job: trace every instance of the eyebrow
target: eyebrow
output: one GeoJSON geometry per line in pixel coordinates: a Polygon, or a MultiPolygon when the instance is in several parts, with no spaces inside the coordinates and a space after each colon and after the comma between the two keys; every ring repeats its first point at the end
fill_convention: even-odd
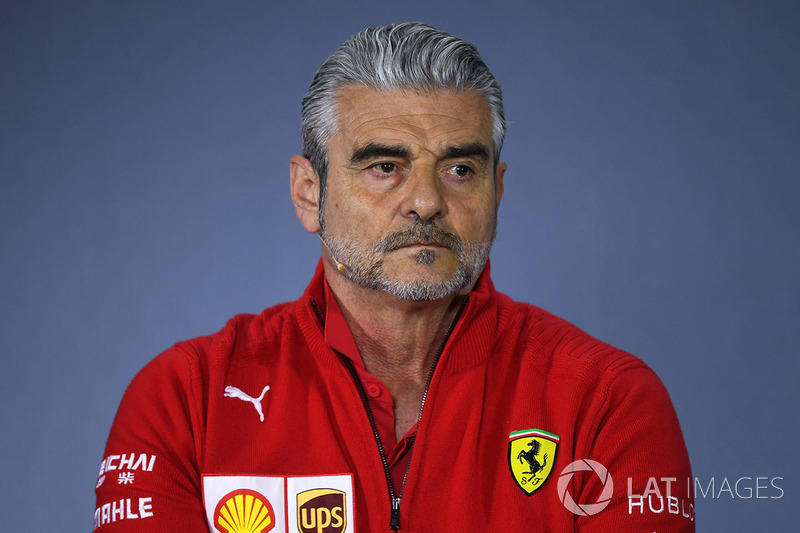
{"type": "MultiPolygon", "coordinates": [[[[350,165],[356,165],[361,164],[377,158],[387,157],[407,159],[411,157],[411,150],[402,145],[390,145],[379,143],[371,142],[356,150],[350,157],[350,165]]],[[[482,143],[476,142],[458,146],[451,146],[446,149],[444,153],[444,158],[449,159],[455,159],[472,157],[476,157],[483,163],[488,162],[490,155],[488,147],[482,143]]]]}
{"type": "Polygon", "coordinates": [[[482,163],[488,162],[490,154],[488,147],[481,143],[476,142],[460,146],[452,146],[447,148],[444,153],[445,158],[453,159],[473,157],[477,157],[482,163]]]}
{"type": "Polygon", "coordinates": [[[410,158],[411,152],[407,147],[400,145],[389,145],[371,142],[356,150],[350,157],[350,164],[355,165],[370,161],[376,158],[387,157],[407,159],[410,158]]]}

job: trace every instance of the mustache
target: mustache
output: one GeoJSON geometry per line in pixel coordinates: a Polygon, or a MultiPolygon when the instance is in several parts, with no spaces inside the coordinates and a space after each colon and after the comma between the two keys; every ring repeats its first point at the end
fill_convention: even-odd
{"type": "Polygon", "coordinates": [[[396,230],[376,243],[373,250],[379,253],[390,252],[401,248],[407,245],[415,243],[434,244],[443,246],[458,254],[464,254],[464,245],[462,240],[455,234],[444,229],[437,225],[434,219],[423,221],[417,218],[410,226],[396,230]]]}

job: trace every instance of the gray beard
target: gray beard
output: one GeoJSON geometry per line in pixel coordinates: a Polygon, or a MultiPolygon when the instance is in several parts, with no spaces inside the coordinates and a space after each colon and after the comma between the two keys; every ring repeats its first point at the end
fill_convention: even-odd
{"type": "MultiPolygon", "coordinates": [[[[369,289],[382,291],[401,299],[410,301],[439,300],[456,294],[473,284],[482,271],[488,259],[494,238],[494,229],[491,238],[488,242],[466,244],[456,235],[442,229],[432,220],[423,221],[417,218],[409,227],[398,230],[383,238],[370,248],[360,244],[341,242],[326,233],[323,224],[319,233],[320,238],[328,248],[334,260],[345,267],[345,275],[357,285],[369,289]],[[384,255],[413,242],[432,243],[444,246],[455,253],[458,267],[450,279],[440,282],[429,282],[420,280],[408,281],[387,280],[383,272],[384,262],[384,255]]],[[[429,265],[436,261],[435,251],[428,249],[422,249],[414,256],[418,265],[429,265]]],[[[496,218],[494,224],[496,230],[496,218]]]]}

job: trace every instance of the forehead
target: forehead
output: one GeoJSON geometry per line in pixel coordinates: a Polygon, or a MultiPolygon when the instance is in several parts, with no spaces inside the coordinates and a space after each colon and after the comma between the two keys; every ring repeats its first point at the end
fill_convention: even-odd
{"type": "Polygon", "coordinates": [[[337,94],[338,131],[332,140],[338,141],[345,150],[353,150],[370,142],[378,142],[407,145],[412,148],[438,150],[453,145],[479,142],[485,144],[491,150],[491,137],[492,129],[490,108],[484,94],[474,91],[429,90],[424,91],[404,90],[377,90],[358,85],[341,88],[337,94]]]}

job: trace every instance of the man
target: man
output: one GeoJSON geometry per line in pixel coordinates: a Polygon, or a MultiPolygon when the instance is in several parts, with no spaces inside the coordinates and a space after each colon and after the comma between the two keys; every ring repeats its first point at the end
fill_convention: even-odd
{"type": "Polygon", "coordinates": [[[594,339],[541,309],[515,302],[494,290],[488,264],[507,165],[499,160],[505,128],[500,87],[472,45],[420,23],[366,29],[341,46],[318,71],[302,104],[303,156],[291,157],[291,195],[299,221],[322,240],[322,260],[302,299],[270,308],[257,316],[235,316],[220,333],[175,345],[143,369],[128,389],[113,425],[98,480],[95,525],[100,531],[338,532],[543,531],[694,531],[688,457],[672,405],[661,383],[641,361],[594,339]]]}

